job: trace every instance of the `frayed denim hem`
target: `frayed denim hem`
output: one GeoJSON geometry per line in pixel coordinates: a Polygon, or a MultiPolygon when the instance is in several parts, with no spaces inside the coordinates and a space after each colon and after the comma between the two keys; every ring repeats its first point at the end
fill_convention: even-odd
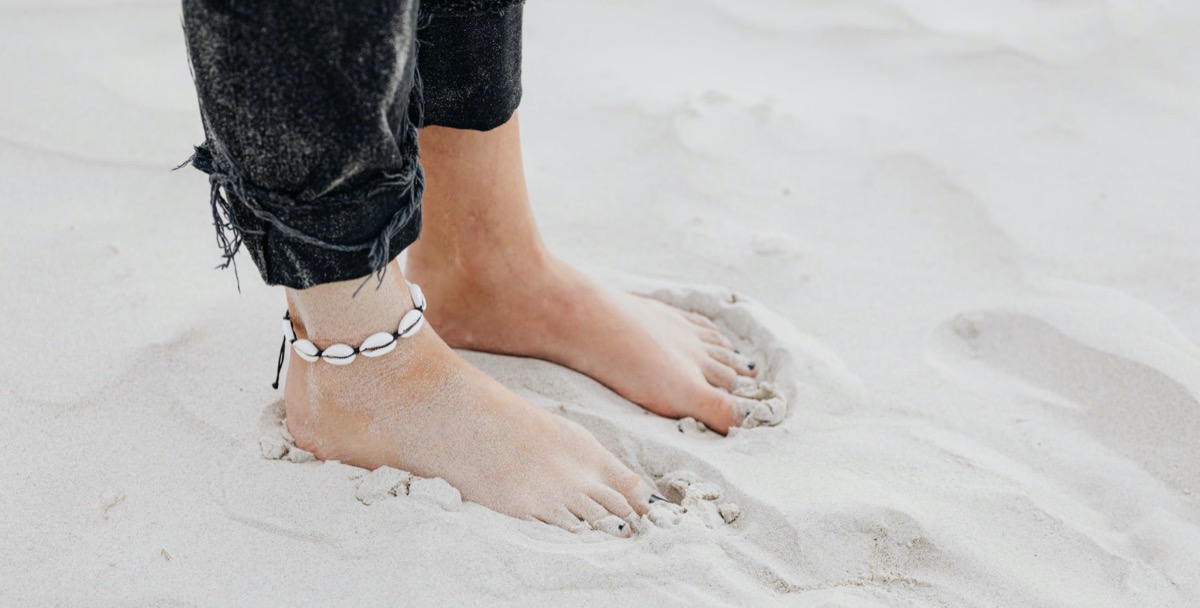
{"type": "MultiPolygon", "coordinates": [[[[266,284],[302,289],[316,285],[373,275],[382,284],[388,264],[416,239],[420,225],[420,205],[424,183],[423,173],[415,155],[407,159],[400,171],[386,174],[366,186],[309,200],[260,188],[250,182],[241,168],[220,142],[212,139],[195,148],[194,154],[178,168],[189,164],[208,175],[210,184],[210,203],[217,243],[223,260],[218,269],[233,267],[237,278],[236,254],[249,240],[251,253],[266,284]],[[373,238],[359,242],[332,242],[301,230],[281,216],[306,216],[308,224],[314,224],[312,217],[347,208],[372,209],[382,204],[394,208],[398,202],[399,206],[386,224],[373,238]]],[[[409,125],[409,137],[415,142],[416,126],[409,125]]]]}

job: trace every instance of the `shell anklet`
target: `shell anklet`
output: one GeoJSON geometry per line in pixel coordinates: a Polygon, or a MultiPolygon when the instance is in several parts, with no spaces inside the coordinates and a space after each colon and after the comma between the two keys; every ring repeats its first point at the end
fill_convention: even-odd
{"type": "Polygon", "coordinates": [[[307,339],[298,339],[289,312],[285,312],[282,323],[284,337],[278,360],[276,378],[272,387],[277,389],[288,344],[290,344],[296,355],[307,362],[323,361],[331,365],[341,366],[350,364],[360,355],[370,358],[381,356],[391,352],[396,346],[398,340],[416,335],[425,324],[424,312],[426,308],[426,299],[419,285],[406,282],[414,307],[403,316],[395,332],[378,332],[367,337],[357,348],[346,344],[333,344],[323,350],[307,339]]]}

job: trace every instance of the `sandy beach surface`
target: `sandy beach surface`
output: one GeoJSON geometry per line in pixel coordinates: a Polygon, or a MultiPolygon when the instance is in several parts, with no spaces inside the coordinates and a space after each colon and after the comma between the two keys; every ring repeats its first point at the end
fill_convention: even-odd
{"type": "Polygon", "coordinates": [[[611,282],[713,317],[762,365],[762,377],[788,401],[784,423],[721,436],[646,413],[584,376],[541,361],[468,353],[468,359],[538,405],[577,421],[681,508],[656,511],[632,538],[570,533],[465,504],[445,482],[307,460],[279,432],[282,393],[271,390],[283,296],[261,283],[248,257],[240,257],[241,294],[231,272],[218,272],[205,177],[190,169],[170,172],[202,138],[175,2],[5,0],[0,6],[0,337],[0,606],[382,606],[405,605],[964,607],[1197,607],[1200,598],[1200,4],[1178,0],[986,0],[970,3],[923,0],[532,0],[526,8],[523,131],[532,198],[550,248],[611,282]]]}

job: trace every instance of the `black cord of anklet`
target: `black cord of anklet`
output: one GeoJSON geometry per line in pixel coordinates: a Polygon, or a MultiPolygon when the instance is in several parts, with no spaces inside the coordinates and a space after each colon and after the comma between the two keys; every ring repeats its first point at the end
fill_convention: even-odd
{"type": "MultiPolygon", "coordinates": [[[[282,342],[277,364],[277,370],[275,379],[272,385],[272,389],[278,389],[281,376],[281,372],[285,357],[285,353],[288,345],[288,335],[285,334],[282,342]]],[[[283,319],[291,323],[290,310],[285,312],[283,319]]]]}
{"type": "Polygon", "coordinates": [[[281,375],[281,372],[284,361],[288,340],[286,336],[285,336],[282,341],[278,359],[276,376],[272,386],[273,389],[278,389],[281,375]]]}

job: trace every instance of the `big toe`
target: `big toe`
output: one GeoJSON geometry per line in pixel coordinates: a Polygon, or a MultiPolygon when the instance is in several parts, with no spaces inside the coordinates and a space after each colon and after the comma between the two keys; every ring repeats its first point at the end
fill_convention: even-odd
{"type": "Polygon", "coordinates": [[[709,386],[700,391],[697,398],[700,405],[699,409],[695,417],[709,428],[723,435],[727,435],[731,427],[740,425],[742,417],[739,413],[736,397],[728,392],[709,386]]]}
{"type": "Polygon", "coordinates": [[[620,466],[612,469],[608,476],[608,486],[622,496],[631,509],[638,515],[643,515],[648,512],[650,496],[653,492],[649,485],[636,474],[621,464],[620,466]]]}

